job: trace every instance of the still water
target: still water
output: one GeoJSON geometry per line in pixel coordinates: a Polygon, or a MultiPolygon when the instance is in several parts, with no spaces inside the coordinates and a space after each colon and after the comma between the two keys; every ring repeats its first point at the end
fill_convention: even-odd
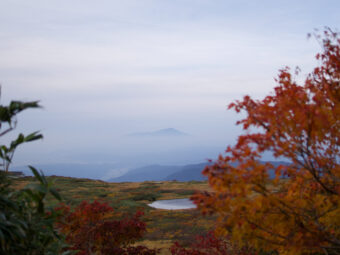
{"type": "Polygon", "coordinates": [[[162,200],[156,201],[150,204],[147,204],[151,207],[158,209],[179,210],[180,209],[189,209],[196,208],[196,204],[195,206],[192,201],[188,199],[173,199],[171,200],[162,200]]]}

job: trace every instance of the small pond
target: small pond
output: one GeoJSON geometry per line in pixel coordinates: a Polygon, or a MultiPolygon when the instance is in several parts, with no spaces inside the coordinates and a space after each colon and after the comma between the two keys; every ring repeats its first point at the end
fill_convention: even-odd
{"type": "Polygon", "coordinates": [[[170,200],[162,200],[156,201],[150,204],[147,204],[151,207],[158,209],[176,210],[183,209],[189,209],[196,208],[196,206],[191,200],[187,199],[174,199],[170,200]]]}

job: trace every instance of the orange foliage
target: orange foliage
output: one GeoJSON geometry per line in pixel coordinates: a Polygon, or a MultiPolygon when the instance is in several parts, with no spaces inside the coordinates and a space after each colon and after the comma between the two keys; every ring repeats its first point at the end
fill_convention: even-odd
{"type": "MultiPolygon", "coordinates": [[[[337,33],[326,28],[322,36],[316,36],[323,46],[323,52],[316,57],[320,63],[308,76],[302,86],[298,85],[288,67],[281,70],[276,80],[278,84],[273,93],[262,100],[253,100],[248,96],[228,106],[237,112],[246,111],[247,117],[236,123],[242,125],[247,132],[239,137],[235,146],[226,148],[226,156],[222,156],[211,166],[206,167],[203,172],[209,179],[209,183],[213,191],[194,195],[193,199],[203,213],[218,213],[217,233],[221,235],[229,234],[233,240],[242,245],[250,245],[258,250],[269,251],[276,251],[280,254],[307,254],[311,253],[340,254],[340,167],[339,163],[340,129],[340,40],[337,33]],[[280,160],[284,159],[292,163],[288,166],[284,165],[275,167],[269,163],[260,163],[261,155],[269,151],[280,160]],[[270,177],[270,171],[275,171],[275,178],[270,177]]],[[[300,72],[297,68],[295,75],[300,72]]]]}

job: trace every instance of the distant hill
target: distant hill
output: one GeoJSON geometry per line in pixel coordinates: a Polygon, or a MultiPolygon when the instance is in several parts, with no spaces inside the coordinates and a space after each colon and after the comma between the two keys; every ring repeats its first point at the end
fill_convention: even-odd
{"type": "MultiPolygon", "coordinates": [[[[183,166],[180,171],[173,173],[168,176],[163,180],[169,180],[186,181],[190,181],[194,180],[199,181],[207,180],[207,179],[202,173],[203,169],[210,163],[201,163],[199,164],[195,164],[183,166]]],[[[289,165],[289,163],[288,162],[278,161],[260,161],[263,163],[269,162],[270,163],[275,167],[279,166],[280,165],[289,165]]],[[[270,178],[274,178],[275,174],[274,171],[269,171],[270,178]]],[[[237,165],[237,163],[235,163],[231,165],[237,165]]]]}
{"type": "Polygon", "coordinates": [[[165,128],[167,129],[162,129],[150,132],[142,132],[132,133],[127,136],[145,137],[152,136],[150,137],[165,136],[185,136],[189,135],[185,133],[173,128],[165,128]]]}
{"type": "Polygon", "coordinates": [[[113,182],[134,182],[153,181],[158,181],[162,180],[173,173],[178,171],[183,167],[179,166],[172,166],[152,165],[151,165],[131,170],[125,174],[116,178],[113,178],[108,181],[113,182]]]}
{"type": "MultiPolygon", "coordinates": [[[[132,182],[155,181],[170,181],[174,180],[181,181],[203,181],[208,179],[202,174],[203,169],[208,165],[213,163],[204,162],[206,163],[192,164],[181,166],[172,166],[152,165],[131,170],[125,174],[119,177],[108,180],[114,182],[132,182]]],[[[289,165],[289,162],[277,161],[268,161],[269,162],[276,167],[280,165],[289,165]]],[[[270,171],[269,174],[272,179],[275,175],[274,171],[270,171]]],[[[268,162],[263,160],[263,163],[268,162]]],[[[237,162],[232,165],[237,165],[237,162]]]]}
{"type": "Polygon", "coordinates": [[[132,182],[153,181],[164,181],[168,180],[187,181],[195,180],[199,181],[207,179],[201,173],[205,166],[210,163],[200,163],[198,164],[192,164],[181,166],[172,166],[152,165],[134,169],[121,176],[108,180],[111,182],[132,182]]]}
{"type": "MultiPolygon", "coordinates": [[[[155,181],[173,180],[182,181],[189,181],[194,180],[199,181],[206,180],[206,177],[201,174],[201,173],[205,166],[210,163],[206,162],[204,163],[192,164],[177,166],[179,165],[151,165],[133,169],[128,171],[113,163],[99,164],[68,164],[64,163],[54,164],[42,164],[34,165],[38,170],[42,169],[46,176],[52,175],[74,177],[80,178],[103,179],[112,182],[132,182],[155,181]],[[118,177],[109,179],[114,174],[107,175],[107,173],[112,171],[116,173],[115,177],[119,174],[123,174],[118,177]]],[[[26,175],[32,175],[31,171],[29,170],[27,166],[13,166],[10,171],[18,171],[22,172],[26,175]]],[[[276,162],[274,161],[270,161],[275,167],[281,164],[288,165],[289,163],[280,161],[276,162]]],[[[274,170],[269,173],[274,178],[274,170]]]]}
{"type": "Polygon", "coordinates": [[[186,181],[190,181],[194,180],[199,181],[207,180],[207,178],[201,173],[204,168],[209,164],[207,163],[202,163],[198,164],[192,164],[183,166],[180,171],[174,173],[167,176],[164,180],[169,180],[186,181]]]}
{"type": "MultiPolygon", "coordinates": [[[[33,166],[39,170],[41,169],[46,176],[52,175],[61,176],[81,178],[99,179],[103,176],[109,171],[113,169],[117,168],[116,164],[87,164],[65,163],[57,163],[55,164],[38,164],[33,166]]],[[[20,171],[29,176],[33,175],[27,166],[15,166],[10,169],[16,171],[20,171]]]]}

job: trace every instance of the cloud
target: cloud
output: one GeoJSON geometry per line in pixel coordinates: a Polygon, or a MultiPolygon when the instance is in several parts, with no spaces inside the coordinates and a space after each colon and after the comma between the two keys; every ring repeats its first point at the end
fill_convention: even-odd
{"type": "Polygon", "coordinates": [[[23,119],[26,129],[42,127],[47,137],[44,143],[61,149],[62,144],[73,139],[72,148],[90,147],[92,143],[104,146],[105,140],[112,132],[119,133],[129,130],[134,131],[138,128],[149,129],[176,127],[203,134],[213,133],[215,141],[226,129],[226,136],[233,136],[235,116],[225,111],[227,103],[248,94],[259,98],[268,93],[275,85],[273,78],[283,66],[300,66],[305,74],[315,65],[314,55],[321,49],[314,40],[306,41],[306,34],[317,26],[339,24],[339,16],[336,11],[340,4],[336,1],[311,1],[307,4],[293,1],[263,1],[259,4],[251,1],[165,0],[103,1],[99,3],[87,0],[77,1],[1,1],[0,6],[0,81],[3,86],[2,100],[6,102],[13,98],[27,100],[41,99],[45,108],[43,112],[28,113],[23,119]],[[92,137],[87,140],[83,136],[92,137]]]}

